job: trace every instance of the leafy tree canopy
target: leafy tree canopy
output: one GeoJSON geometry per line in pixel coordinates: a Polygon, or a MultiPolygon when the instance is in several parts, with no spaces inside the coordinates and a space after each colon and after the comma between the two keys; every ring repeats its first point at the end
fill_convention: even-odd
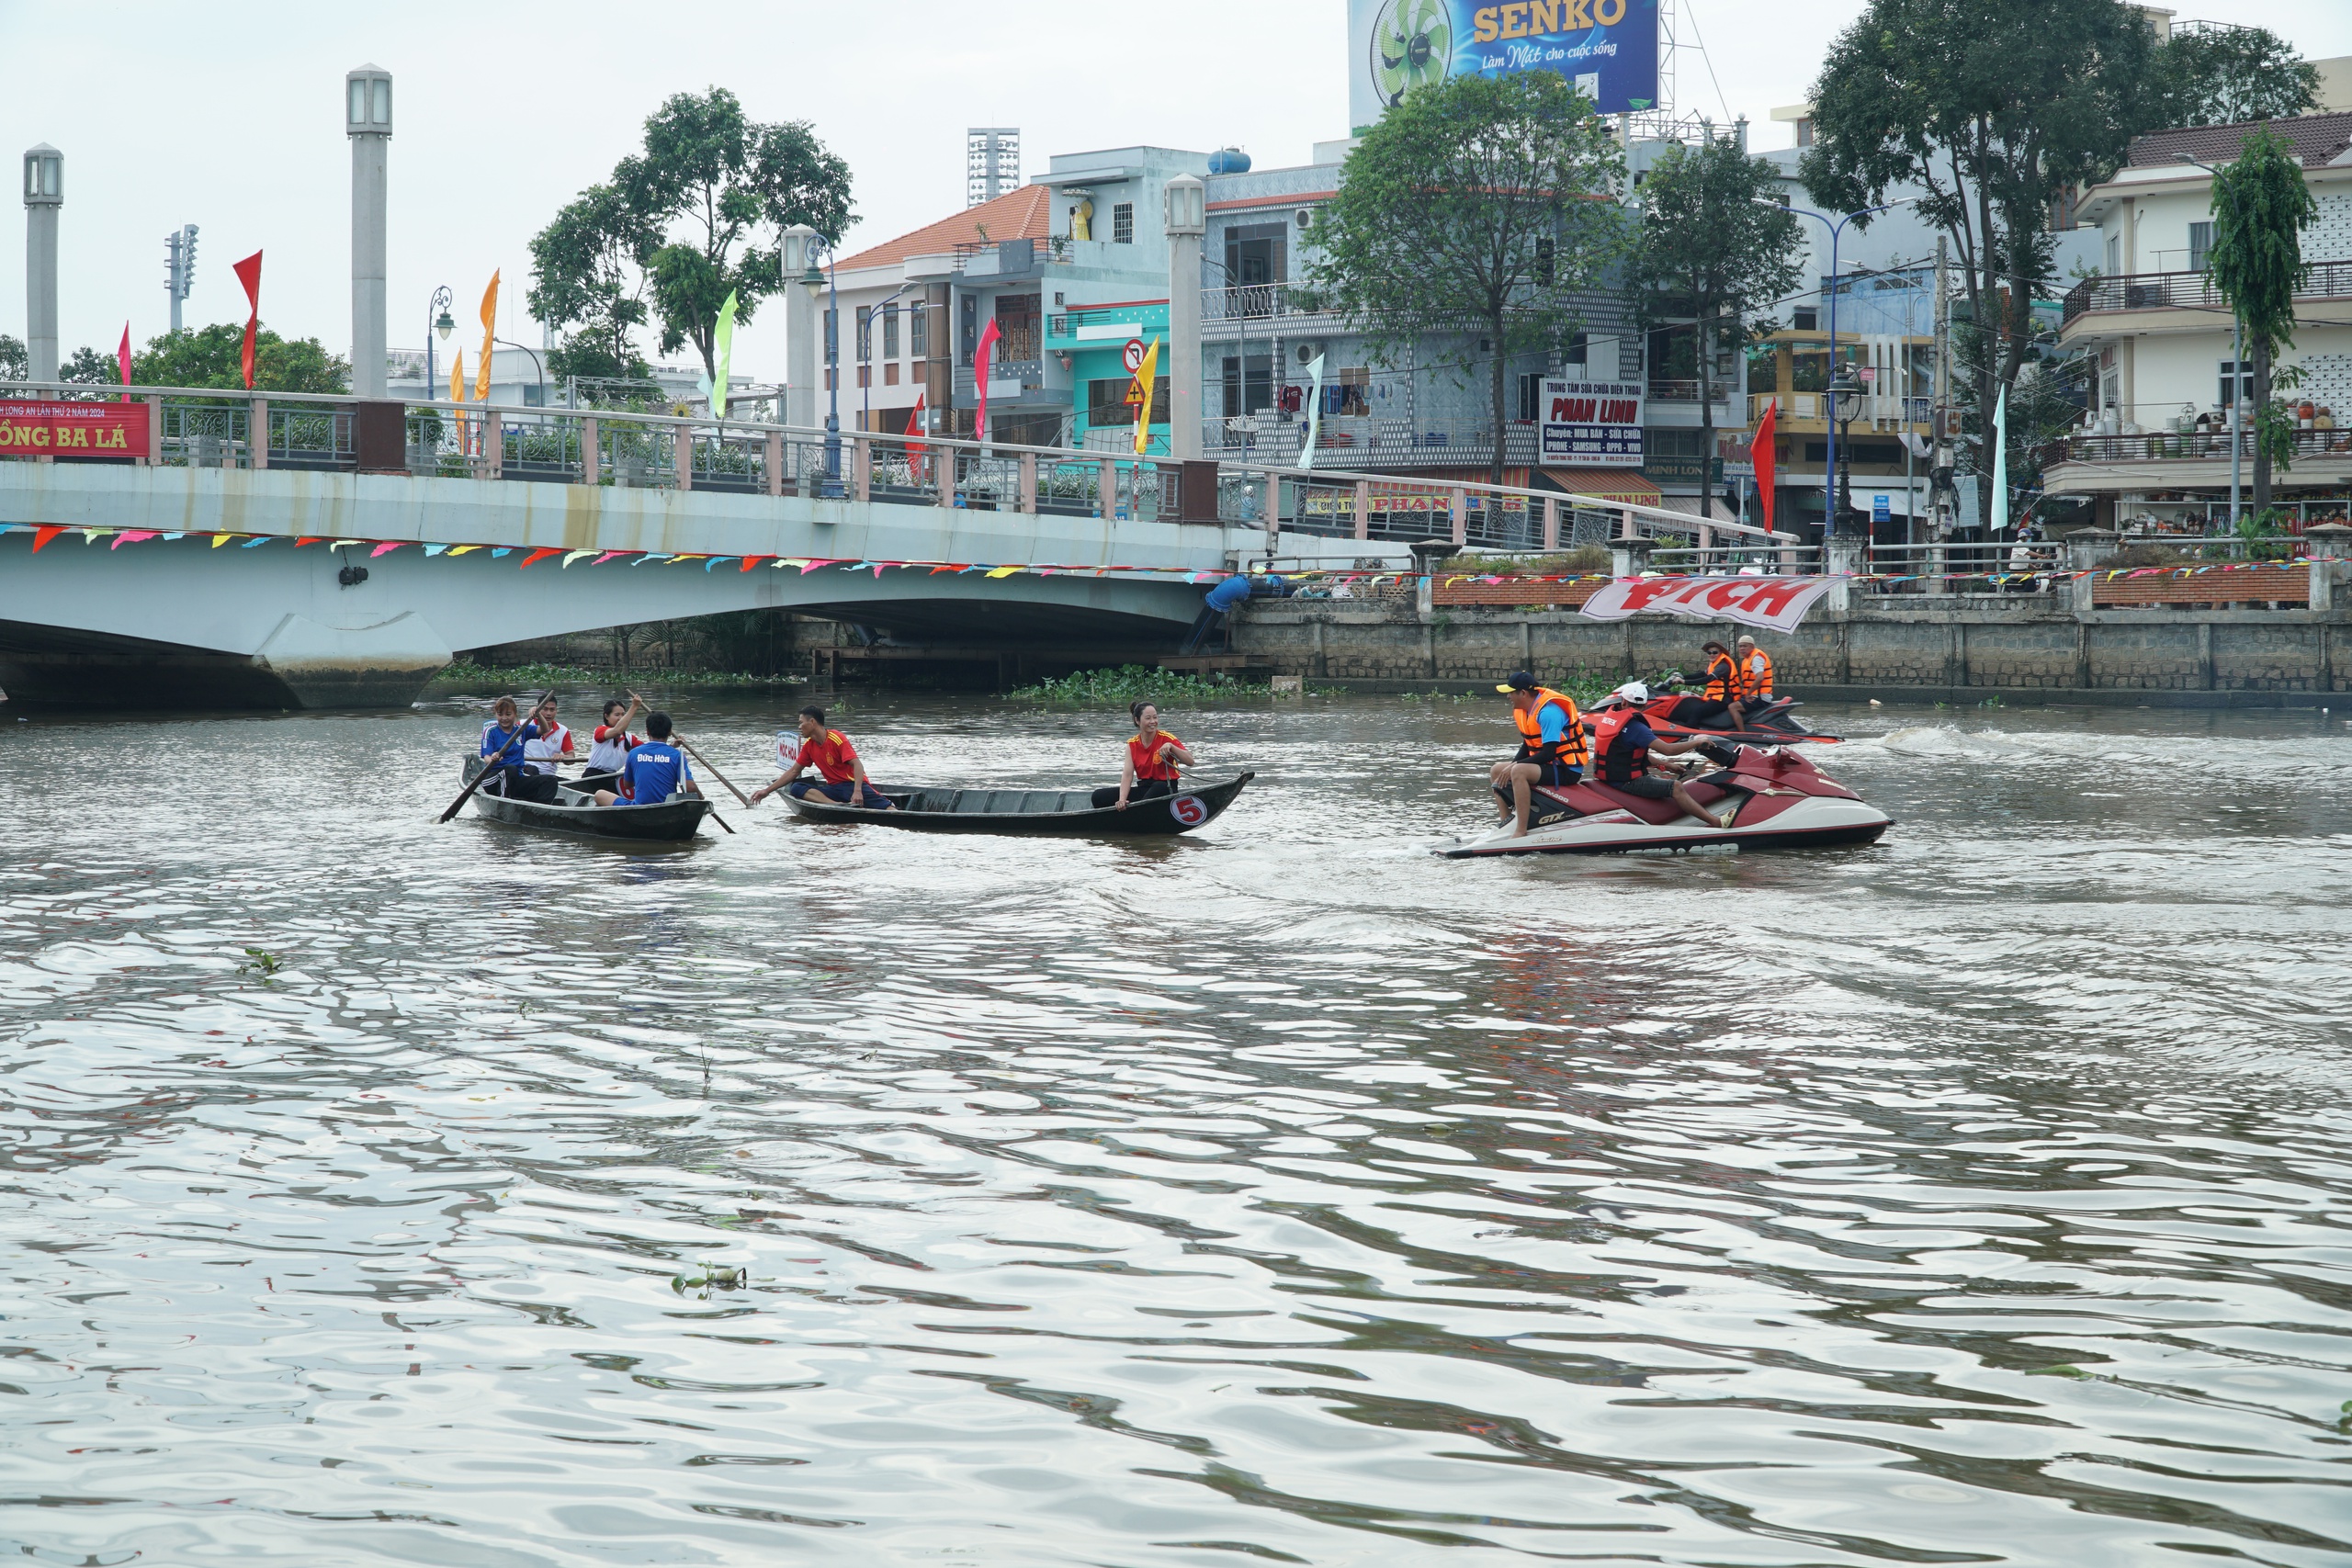
{"type": "MultiPolygon", "coordinates": [[[[2296,316],[2294,295],[2308,275],[2301,252],[2301,232],[2318,214],[2300,163],[2284,139],[2259,127],[2244,137],[2237,157],[2222,167],[2212,182],[2213,243],[2207,258],[2212,282],[2238,316],[2252,359],[2254,405],[2259,421],[2271,406],[2275,360],[2280,348],[2292,345],[2296,316]]],[[[2278,445],[2274,435],[2256,443],[2252,500],[2257,512],[2269,506],[2271,465],[2278,445]]],[[[2265,429],[2276,429],[2275,416],[2265,429]]]]}
{"type": "Polygon", "coordinates": [[[763,124],[748,119],[733,93],[716,86],[704,95],[675,95],[646,119],[641,151],[622,159],[610,177],[570,202],[532,242],[536,278],[529,297],[535,312],[556,328],[577,328],[558,353],[562,374],[642,374],[634,334],[650,319],[661,353],[691,344],[715,376],[715,332],[719,306],[733,292],[739,320],[751,320],[759,302],[780,288],[780,230],[803,222],[835,240],[851,221],[849,169],[803,122],[763,124]]]}
{"type": "MultiPolygon", "coordinates": [[[[133,355],[133,380],[140,385],[243,389],[242,365],[243,322],[225,322],[159,335],[133,355]]],[[[351,367],[345,357],[331,353],[315,338],[287,340],[264,326],[256,333],[254,389],[326,394],[349,392],[351,367]]],[[[105,383],[119,379],[111,355],[106,357],[105,383]]]]}
{"type": "Polygon", "coordinates": [[[24,380],[29,378],[29,355],[28,347],[24,341],[6,333],[0,333],[0,380],[24,380]]]}
{"type": "Polygon", "coordinates": [[[2316,66],[2301,57],[2290,42],[2263,28],[2207,24],[2185,24],[2154,52],[2155,108],[2150,121],[2153,127],[2189,127],[2230,124],[2310,113],[2319,106],[2320,75],[2316,66]]]}
{"type": "Polygon", "coordinates": [[[1372,349],[1386,360],[1430,333],[1483,333],[1489,341],[1494,445],[1491,472],[1499,483],[1504,454],[1506,362],[1515,354],[1555,350],[1578,325],[1577,292],[1589,289],[1625,252],[1631,230],[1614,198],[1623,166],[1610,129],[1565,79],[1549,71],[1498,77],[1460,75],[1419,88],[1386,112],[1348,157],[1339,194],[1322,209],[1314,235],[1321,253],[1306,270],[1308,296],[1357,320],[1372,349]]]}
{"type": "Polygon", "coordinates": [[[120,365],[116,355],[85,345],[76,350],[60,368],[59,379],[62,381],[100,385],[119,385],[121,380],[120,365]]]}

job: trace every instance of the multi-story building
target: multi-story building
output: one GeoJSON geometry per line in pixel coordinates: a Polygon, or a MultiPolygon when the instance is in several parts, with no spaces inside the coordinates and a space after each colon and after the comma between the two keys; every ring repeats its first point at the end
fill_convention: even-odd
{"type": "MultiPolygon", "coordinates": [[[[2252,368],[2233,347],[2233,316],[2207,270],[2213,229],[2211,169],[2233,160],[2253,124],[2164,130],[2134,141],[2125,167],[2079,193],[2075,212],[2098,237],[2100,265],[2064,299],[2060,344],[2097,355],[2089,424],[2044,471],[2049,491],[2094,497],[2100,525],[2195,528],[2227,525],[2231,488],[2230,422],[2233,404],[2252,392],[2252,368]]],[[[2352,476],[2352,112],[2330,112],[2270,122],[2301,163],[2319,215],[2301,237],[2309,276],[2297,294],[2295,342],[2279,358],[2301,381],[2287,397],[2298,423],[2290,463],[2273,476],[2274,495],[2292,517],[2340,514],[2352,476]]],[[[2251,434],[2241,434],[2241,485],[2250,485],[2251,434]]]]}

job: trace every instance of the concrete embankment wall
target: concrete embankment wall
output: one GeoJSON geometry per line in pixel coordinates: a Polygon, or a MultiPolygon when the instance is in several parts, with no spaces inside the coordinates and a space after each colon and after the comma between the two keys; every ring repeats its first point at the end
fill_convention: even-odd
{"type": "MultiPolygon", "coordinates": [[[[2352,615],[2341,611],[2146,608],[2076,611],[2047,595],[1948,597],[1934,609],[1870,605],[1842,612],[1817,608],[1792,634],[1753,633],[1772,659],[1780,687],[2110,693],[2329,693],[2352,689],[2352,615]]],[[[1566,610],[1418,607],[1412,600],[1253,600],[1233,620],[1235,649],[1264,659],[1278,672],[1327,681],[1390,683],[1492,681],[1518,667],[1544,676],[1645,677],[1671,668],[1696,674],[1702,641],[1730,640],[1749,628],[1657,616],[1602,623],[1566,610]]]]}

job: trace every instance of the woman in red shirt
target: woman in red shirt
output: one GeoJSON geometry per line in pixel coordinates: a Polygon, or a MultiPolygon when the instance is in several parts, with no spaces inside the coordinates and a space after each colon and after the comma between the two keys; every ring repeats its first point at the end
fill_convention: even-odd
{"type": "Polygon", "coordinates": [[[1157,706],[1149,702],[1136,702],[1130,707],[1136,732],[1126,742],[1121,783],[1115,789],[1106,788],[1094,791],[1093,805],[1098,808],[1114,806],[1124,808],[1131,800],[1177,794],[1181,780],[1178,764],[1193,765],[1193,756],[1178,737],[1159,728],[1157,706]]]}

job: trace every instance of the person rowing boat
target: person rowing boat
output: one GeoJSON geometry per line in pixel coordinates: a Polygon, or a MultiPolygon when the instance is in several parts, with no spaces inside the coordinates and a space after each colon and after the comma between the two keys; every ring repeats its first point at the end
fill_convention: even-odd
{"type": "Polygon", "coordinates": [[[558,784],[552,772],[536,773],[527,770],[529,743],[542,737],[537,725],[520,720],[516,701],[511,696],[500,696],[493,705],[493,720],[484,726],[478,753],[487,769],[501,775],[484,785],[495,784],[496,792],[509,797],[550,804],[558,798],[558,784]]]}
{"type": "Polygon", "coordinates": [[[824,799],[868,809],[892,810],[892,803],[871,784],[855,748],[842,732],[826,728],[824,709],[809,705],[798,713],[799,749],[791,765],[768,784],[752,792],[749,798],[753,804],[782,789],[798,799],[813,793],[824,799]],[[820,781],[802,780],[799,776],[812,766],[818,770],[820,781]]]}
{"type": "Polygon", "coordinates": [[[628,721],[646,710],[633,693],[628,704],[609,699],[603,706],[600,724],[594,728],[585,773],[575,782],[582,790],[617,789],[628,751],[645,739],[627,729],[628,721]]]}
{"type": "Polygon", "coordinates": [[[579,761],[571,732],[559,720],[557,699],[551,692],[544,694],[532,712],[532,726],[539,733],[525,743],[526,773],[537,776],[557,777],[559,762],[579,761]]]}
{"type": "Polygon", "coordinates": [[[1130,713],[1136,730],[1126,742],[1120,784],[1095,789],[1091,802],[1097,809],[1111,807],[1125,809],[1132,799],[1147,799],[1176,794],[1181,786],[1180,765],[1193,766],[1194,756],[1179,738],[1159,728],[1159,715],[1156,705],[1146,700],[1131,704],[1130,713]]]}
{"type": "Polygon", "coordinates": [[[599,807],[659,806],[677,795],[702,795],[684,753],[670,742],[673,724],[665,712],[656,711],[647,714],[649,739],[628,750],[617,788],[598,789],[594,799],[599,807]]]}

